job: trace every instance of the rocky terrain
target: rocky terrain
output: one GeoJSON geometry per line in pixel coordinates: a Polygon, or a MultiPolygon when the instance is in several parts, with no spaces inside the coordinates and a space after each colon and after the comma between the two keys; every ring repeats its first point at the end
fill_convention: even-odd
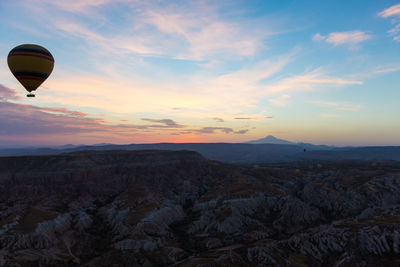
{"type": "Polygon", "coordinates": [[[197,153],[189,151],[85,151],[49,156],[0,157],[0,266],[338,266],[400,266],[400,161],[324,161],[306,160],[287,163],[252,165],[233,165],[207,160],[197,153]]]}

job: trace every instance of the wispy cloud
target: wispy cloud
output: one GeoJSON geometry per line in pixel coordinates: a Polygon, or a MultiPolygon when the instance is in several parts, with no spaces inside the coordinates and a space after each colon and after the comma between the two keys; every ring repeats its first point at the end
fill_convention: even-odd
{"type": "Polygon", "coordinates": [[[287,105],[288,105],[288,100],[290,97],[290,95],[286,94],[284,94],[282,95],[277,98],[270,99],[270,101],[273,105],[283,107],[287,105]]]}
{"type": "Polygon", "coordinates": [[[77,117],[84,117],[90,115],[87,113],[76,111],[72,111],[66,108],[61,108],[45,107],[41,107],[37,109],[39,109],[42,111],[47,111],[45,112],[56,114],[60,114],[72,116],[77,117]]]}
{"type": "Polygon", "coordinates": [[[396,4],[378,13],[379,16],[383,18],[387,18],[393,16],[400,16],[400,4],[396,4]]]}
{"type": "Polygon", "coordinates": [[[238,120],[253,120],[257,118],[253,117],[236,117],[233,119],[238,120]]]}
{"type": "Polygon", "coordinates": [[[32,105],[10,102],[7,100],[16,100],[16,91],[0,84],[0,124],[2,126],[0,130],[0,143],[5,142],[10,142],[31,144],[45,140],[49,140],[56,144],[60,144],[64,142],[84,142],[88,140],[92,140],[104,141],[106,137],[110,141],[115,140],[128,142],[137,141],[139,137],[142,142],[161,133],[166,135],[174,133],[182,135],[223,134],[245,134],[248,130],[239,130],[229,127],[195,127],[177,132],[175,130],[187,127],[171,119],[160,119],[142,118],[141,120],[154,124],[134,124],[125,119],[118,120],[124,124],[111,123],[105,118],[101,116],[95,117],[85,112],[83,112],[61,107],[43,107],[32,105]]]}
{"type": "Polygon", "coordinates": [[[250,130],[246,129],[243,129],[245,130],[241,130],[234,132],[237,134],[245,134],[250,130]]]}
{"type": "Polygon", "coordinates": [[[183,2],[179,4],[172,2],[119,0],[115,1],[108,0],[78,1],[47,1],[29,0],[19,3],[22,8],[30,9],[34,5],[32,12],[36,15],[43,15],[43,19],[47,20],[51,23],[50,31],[62,31],[80,38],[102,49],[106,48],[116,54],[129,52],[144,55],[161,55],[174,58],[194,60],[214,60],[217,58],[253,56],[265,46],[264,41],[267,37],[277,34],[276,30],[268,27],[266,23],[261,24],[260,21],[236,21],[224,19],[220,14],[219,5],[205,1],[183,2]],[[112,7],[116,4],[123,7],[131,16],[121,15],[118,26],[103,15],[108,7],[112,7]],[[82,13],[88,19],[105,20],[101,23],[113,30],[104,33],[81,17],[82,13]],[[55,6],[57,12],[48,12],[49,8],[53,10],[55,6]],[[71,13],[78,15],[71,17],[71,13]]]}
{"type": "Polygon", "coordinates": [[[57,113],[49,112],[49,108],[42,108],[30,105],[19,104],[8,102],[0,102],[0,123],[2,127],[0,131],[0,135],[10,136],[15,135],[35,135],[39,134],[45,136],[51,136],[55,134],[59,134],[63,135],[72,134],[87,133],[101,130],[106,131],[110,130],[108,126],[104,124],[102,119],[70,115],[76,113],[73,111],[66,111],[57,113]]]}
{"type": "Polygon", "coordinates": [[[323,41],[327,39],[328,38],[324,36],[319,33],[315,33],[317,34],[313,35],[312,40],[314,41],[319,41],[317,42],[322,41],[323,41]]]}
{"type": "MultiPolygon", "coordinates": [[[[327,75],[320,69],[316,69],[304,74],[286,78],[272,85],[268,86],[268,91],[272,93],[286,92],[291,91],[308,91],[312,90],[317,86],[320,88],[324,86],[328,86],[339,87],[350,85],[360,85],[364,83],[361,81],[337,77],[332,77],[327,75]]],[[[287,95],[282,95],[280,100],[284,100],[290,97],[287,95]]],[[[279,104],[279,98],[277,102],[279,104]]]]}
{"type": "Polygon", "coordinates": [[[400,42],[400,24],[397,24],[394,28],[388,31],[389,34],[393,36],[393,40],[399,42],[400,42]]]}
{"type": "Polygon", "coordinates": [[[230,133],[237,134],[246,134],[248,131],[248,129],[240,130],[235,131],[233,128],[225,127],[203,127],[199,129],[193,129],[189,130],[190,133],[203,134],[213,134],[217,132],[222,132],[226,134],[232,134],[230,133]]]}
{"type": "Polygon", "coordinates": [[[394,19],[392,19],[392,24],[396,24],[395,27],[388,31],[388,33],[392,36],[394,41],[400,42],[400,4],[396,4],[378,13],[378,16],[385,18],[394,17],[394,19]]]}
{"type": "Polygon", "coordinates": [[[317,100],[315,101],[309,101],[309,103],[322,107],[325,107],[337,110],[346,111],[357,111],[361,109],[363,105],[346,102],[341,102],[323,101],[317,100]]]}
{"type": "Polygon", "coordinates": [[[164,124],[162,125],[153,125],[150,127],[156,127],[173,128],[182,128],[187,126],[181,125],[170,119],[155,119],[143,118],[140,120],[148,121],[150,122],[164,124]]]}
{"type": "Polygon", "coordinates": [[[336,114],[328,113],[324,113],[320,115],[322,118],[336,118],[339,116],[336,114]]]}
{"type": "Polygon", "coordinates": [[[399,66],[393,65],[395,66],[385,66],[379,67],[371,73],[376,74],[381,74],[395,72],[400,71],[400,66],[399,66]]]}
{"type": "Polygon", "coordinates": [[[363,31],[355,30],[356,31],[339,32],[335,32],[331,33],[326,36],[324,36],[319,33],[315,34],[312,39],[319,42],[324,41],[335,46],[346,45],[353,49],[356,48],[358,44],[365,41],[370,40],[373,36],[363,31]]]}
{"type": "Polygon", "coordinates": [[[216,132],[214,131],[220,131],[226,133],[232,133],[235,131],[231,128],[225,127],[204,127],[200,129],[190,130],[193,132],[200,134],[212,134],[216,132]]]}
{"type": "Polygon", "coordinates": [[[61,10],[73,13],[88,13],[91,9],[100,7],[113,2],[120,2],[120,0],[72,0],[67,2],[62,0],[23,0],[28,4],[35,6],[33,7],[38,6],[38,5],[42,7],[43,5],[56,7],[57,8],[61,10]]]}
{"type": "Polygon", "coordinates": [[[212,118],[212,119],[218,122],[224,122],[224,119],[217,117],[216,117],[212,118]]]}
{"type": "Polygon", "coordinates": [[[12,100],[16,100],[20,99],[20,98],[15,91],[9,88],[4,86],[5,85],[0,84],[0,101],[12,100]]]}

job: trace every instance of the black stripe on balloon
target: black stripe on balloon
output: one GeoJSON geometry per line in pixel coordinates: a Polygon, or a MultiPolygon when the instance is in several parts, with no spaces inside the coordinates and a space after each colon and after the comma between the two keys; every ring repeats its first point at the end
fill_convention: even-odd
{"type": "Polygon", "coordinates": [[[43,50],[31,48],[15,48],[11,50],[10,53],[15,52],[34,52],[46,55],[52,57],[52,55],[48,52],[43,50]]]}
{"type": "Polygon", "coordinates": [[[31,76],[45,78],[45,79],[50,75],[48,74],[42,73],[40,72],[24,71],[16,71],[12,73],[16,76],[31,76]]]}

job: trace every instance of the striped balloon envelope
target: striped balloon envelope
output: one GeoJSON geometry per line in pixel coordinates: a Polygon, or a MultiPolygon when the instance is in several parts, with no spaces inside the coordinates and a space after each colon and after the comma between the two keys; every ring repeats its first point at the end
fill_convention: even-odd
{"type": "Polygon", "coordinates": [[[13,74],[17,79],[25,88],[30,93],[26,96],[31,97],[35,96],[31,92],[36,90],[48,77],[51,73],[53,69],[54,65],[54,58],[48,50],[41,46],[33,44],[24,44],[14,48],[9,52],[7,60],[9,68],[13,74]]]}

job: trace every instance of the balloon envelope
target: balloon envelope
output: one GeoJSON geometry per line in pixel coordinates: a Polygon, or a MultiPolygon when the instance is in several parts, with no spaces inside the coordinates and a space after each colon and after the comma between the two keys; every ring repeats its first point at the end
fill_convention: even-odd
{"type": "Polygon", "coordinates": [[[24,44],[14,48],[9,52],[7,60],[9,68],[13,74],[17,79],[25,88],[29,92],[36,90],[47,78],[51,73],[53,69],[54,65],[54,58],[48,50],[41,46],[32,44],[24,44]]]}

